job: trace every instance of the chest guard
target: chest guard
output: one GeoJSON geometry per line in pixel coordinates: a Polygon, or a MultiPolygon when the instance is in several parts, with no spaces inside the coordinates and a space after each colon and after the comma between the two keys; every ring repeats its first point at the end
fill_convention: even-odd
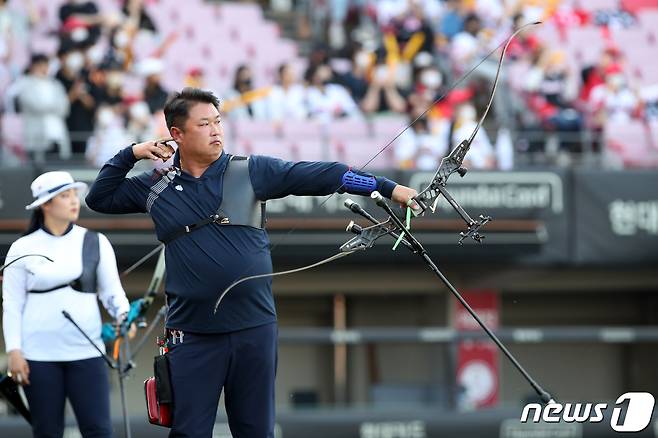
{"type": "Polygon", "coordinates": [[[207,225],[212,224],[223,226],[238,225],[264,229],[266,221],[266,203],[257,199],[250,178],[247,157],[239,156],[231,156],[223,174],[222,191],[222,201],[217,210],[208,218],[193,224],[184,227],[162,239],[163,243],[168,244],[180,237],[207,225]]]}

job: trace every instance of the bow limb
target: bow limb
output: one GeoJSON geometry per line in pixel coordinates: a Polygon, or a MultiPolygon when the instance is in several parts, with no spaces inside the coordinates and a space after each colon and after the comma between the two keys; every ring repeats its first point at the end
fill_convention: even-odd
{"type": "Polygon", "coordinates": [[[0,266],[0,272],[12,265],[14,263],[24,258],[29,257],[41,257],[51,262],[53,262],[54,261],[50,258],[44,255],[40,254],[24,254],[26,255],[19,256],[10,262],[7,263],[0,266]]]}
{"type": "Polygon", "coordinates": [[[352,254],[357,250],[350,250],[352,251],[340,252],[318,262],[298,268],[290,270],[272,273],[260,274],[241,278],[233,283],[227,288],[225,289],[217,300],[215,304],[213,313],[216,313],[221,302],[230,290],[242,283],[251,280],[286,275],[300,272],[314,268],[352,254]]]}
{"type": "MultiPolygon", "coordinates": [[[[502,69],[502,66],[506,52],[513,39],[520,33],[530,26],[541,24],[541,21],[530,23],[528,23],[522,26],[509,36],[505,42],[505,45],[501,53],[494,82],[488,103],[477,125],[468,140],[468,144],[470,145],[474,139],[483,123],[493,103],[493,101],[499,80],[500,73],[502,69]]],[[[500,47],[499,44],[494,51],[500,47]]],[[[490,56],[493,52],[486,56],[490,56]]]]}

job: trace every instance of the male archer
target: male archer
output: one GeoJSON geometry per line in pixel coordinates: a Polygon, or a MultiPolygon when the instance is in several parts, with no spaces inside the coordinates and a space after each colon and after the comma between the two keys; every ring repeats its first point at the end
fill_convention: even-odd
{"type": "Polygon", "coordinates": [[[231,434],[236,438],[273,437],[275,415],[274,386],[277,357],[277,324],[270,277],[244,282],[227,295],[215,315],[212,310],[219,293],[238,279],[255,274],[272,273],[268,236],[264,228],[264,201],[292,195],[327,195],[337,191],[368,196],[374,190],[404,206],[417,192],[385,178],[354,171],[344,164],[333,162],[289,162],[266,156],[235,157],[224,151],[224,135],[218,100],[212,93],[187,87],[170,97],[164,109],[168,130],[179,149],[175,152],[168,144],[152,141],[133,145],[122,150],[104,165],[86,197],[87,205],[95,211],[114,214],[142,212],[151,215],[158,239],[166,244],[167,275],[166,279],[168,352],[174,401],[173,423],[170,437],[211,437],[220,395],[223,389],[231,434]],[[136,162],[143,159],[166,160],[173,155],[173,168],[125,178],[136,162]]]}

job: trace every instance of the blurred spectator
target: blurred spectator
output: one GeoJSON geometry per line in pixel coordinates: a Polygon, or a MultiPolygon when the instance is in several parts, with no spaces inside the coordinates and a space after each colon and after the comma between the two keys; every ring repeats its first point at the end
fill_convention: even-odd
{"type": "Polygon", "coordinates": [[[29,37],[29,25],[38,19],[37,15],[31,0],[24,1],[24,8],[28,11],[27,15],[23,12],[8,4],[6,0],[0,0],[0,69],[6,71],[0,71],[0,75],[7,75],[7,79],[12,79],[19,75],[18,66],[13,65],[14,46],[17,44],[27,44],[29,37]]]}
{"type": "Polygon", "coordinates": [[[410,114],[418,114],[427,111],[430,128],[433,131],[435,123],[441,126],[444,119],[451,119],[455,108],[460,104],[472,98],[474,92],[470,89],[459,89],[451,90],[446,96],[443,85],[443,76],[439,69],[433,65],[419,69],[416,74],[416,80],[412,91],[408,98],[408,103],[410,114]]]}
{"type": "Polygon", "coordinates": [[[471,13],[464,19],[464,27],[462,31],[455,35],[451,42],[451,46],[450,53],[454,71],[459,73],[467,70],[475,60],[481,49],[480,34],[482,27],[481,19],[475,14],[471,13]]]}
{"type": "Polygon", "coordinates": [[[375,66],[366,95],[360,103],[362,109],[365,113],[384,112],[389,111],[403,113],[406,109],[406,101],[401,92],[396,86],[395,68],[382,63],[375,66]]]}
{"type": "Polygon", "coordinates": [[[205,75],[203,69],[199,67],[190,67],[186,73],[184,81],[185,87],[188,87],[204,89],[206,88],[206,84],[205,75]]]}
{"type": "Polygon", "coordinates": [[[287,64],[282,64],[278,70],[278,84],[273,87],[269,96],[269,112],[273,120],[281,121],[306,119],[308,116],[308,111],[306,105],[306,91],[304,86],[299,82],[291,65],[287,64]]]}
{"type": "Polygon", "coordinates": [[[128,135],[132,142],[140,143],[157,137],[156,134],[156,128],[153,116],[147,103],[140,100],[136,100],[129,103],[127,114],[128,117],[127,128],[128,135]]]}
{"type": "Polygon", "coordinates": [[[149,58],[140,62],[137,67],[138,73],[145,78],[145,86],[143,94],[151,114],[163,110],[168,96],[168,92],[164,88],[161,83],[161,75],[164,69],[164,66],[161,60],[153,58],[149,58]]]}
{"type": "Polygon", "coordinates": [[[439,21],[438,28],[439,33],[449,40],[462,31],[464,27],[464,22],[465,12],[463,6],[464,2],[460,0],[446,0],[444,4],[445,8],[439,21]]]}
{"type": "Polygon", "coordinates": [[[336,75],[336,82],[345,87],[356,102],[360,102],[365,96],[368,90],[368,85],[367,74],[371,67],[373,56],[370,52],[360,47],[356,47],[353,51],[352,55],[351,70],[345,73],[336,75]]]}
{"type": "Polygon", "coordinates": [[[449,136],[449,122],[444,119],[440,130],[431,131],[426,117],[422,117],[415,122],[411,127],[402,133],[396,143],[394,154],[399,168],[404,169],[434,170],[437,168],[440,161],[446,154],[449,148],[448,138],[449,136]]]}
{"type": "Polygon", "coordinates": [[[619,49],[613,46],[610,46],[605,49],[601,55],[599,61],[595,66],[587,67],[581,72],[582,81],[583,83],[579,95],[579,100],[584,103],[589,102],[591,91],[597,86],[605,83],[606,72],[612,65],[621,66],[621,53],[619,49]]]}
{"type": "Polygon", "coordinates": [[[580,130],[582,125],[582,116],[573,107],[576,92],[575,85],[575,79],[568,69],[564,52],[556,50],[545,50],[543,54],[537,58],[536,62],[526,76],[526,89],[529,93],[528,98],[529,105],[541,123],[543,128],[563,132],[576,132],[580,130]]]}
{"type": "Polygon", "coordinates": [[[119,105],[103,105],[99,107],[96,118],[95,129],[86,146],[85,157],[89,163],[99,168],[108,160],[116,154],[120,148],[134,141],[130,136],[124,125],[124,121],[119,109],[119,105]]]}
{"type": "Polygon", "coordinates": [[[321,65],[309,71],[310,85],[307,91],[307,95],[310,117],[325,121],[329,121],[336,118],[358,116],[360,113],[357,105],[344,87],[337,84],[330,83],[332,76],[331,68],[327,65],[321,65]]]}
{"type": "Polygon", "coordinates": [[[432,52],[434,45],[434,37],[433,30],[425,16],[425,12],[423,8],[423,3],[419,0],[409,0],[406,8],[399,14],[393,17],[384,29],[386,41],[385,42],[389,57],[392,53],[397,58],[402,58],[405,62],[410,62],[416,54],[420,51],[432,52]]]}
{"type": "Polygon", "coordinates": [[[228,92],[222,110],[228,112],[230,117],[238,119],[250,118],[260,120],[264,120],[269,118],[267,98],[271,88],[254,89],[251,70],[247,65],[240,65],[236,70],[234,78],[233,89],[228,92]]]}
{"type": "Polygon", "coordinates": [[[77,49],[68,49],[64,48],[59,53],[61,67],[55,78],[61,82],[67,92],[70,104],[70,110],[66,123],[71,137],[73,153],[84,153],[87,140],[93,131],[95,114],[97,103],[92,94],[87,80],[88,72],[83,69],[85,62],[83,53],[77,49]]]}
{"type": "Polygon", "coordinates": [[[134,56],[132,46],[137,29],[135,25],[127,21],[122,25],[118,25],[112,28],[109,33],[109,37],[110,47],[106,54],[104,61],[106,63],[114,63],[119,65],[126,71],[130,69],[134,60],[134,56]]]}
{"type": "MultiPolygon", "coordinates": [[[[486,132],[484,129],[480,129],[477,133],[465,158],[464,164],[467,168],[476,169],[490,169],[494,168],[496,164],[494,150],[486,132]]],[[[476,110],[474,106],[470,103],[465,103],[457,109],[451,138],[453,146],[456,146],[464,140],[470,137],[478,122],[476,110]]]]}
{"type": "Polygon", "coordinates": [[[322,42],[314,46],[308,58],[308,64],[306,70],[304,74],[304,79],[308,85],[309,83],[310,85],[312,73],[316,70],[318,66],[325,65],[329,65],[329,49],[322,42]]]}
{"type": "Polygon", "coordinates": [[[71,146],[65,120],[69,110],[69,102],[64,87],[56,80],[48,76],[49,61],[45,55],[35,54],[31,60],[27,75],[20,82],[18,98],[24,122],[25,142],[25,148],[37,162],[44,163],[45,155],[55,144],[58,148],[60,158],[67,159],[71,156],[71,146]]]}
{"type": "Polygon", "coordinates": [[[631,89],[628,84],[627,79],[622,70],[618,65],[611,65],[606,70],[605,83],[597,86],[592,89],[590,98],[590,102],[595,114],[595,119],[598,125],[602,125],[609,121],[620,122],[627,121],[639,115],[640,105],[640,100],[636,92],[631,89]]]}
{"type": "Polygon", "coordinates": [[[367,0],[332,0],[329,4],[329,14],[328,39],[330,47],[335,50],[341,49],[346,45],[347,39],[345,28],[345,23],[350,7],[354,7],[355,9],[359,9],[365,6],[367,0]]]}
{"type": "Polygon", "coordinates": [[[106,76],[105,95],[103,101],[112,105],[122,103],[124,98],[123,91],[126,73],[120,65],[116,63],[109,62],[100,66],[105,72],[106,76]]]}
{"type": "MultiPolygon", "coordinates": [[[[530,32],[520,32],[510,43],[507,53],[511,60],[529,60],[534,53],[541,48],[541,44],[536,35],[530,32]]],[[[516,31],[526,24],[523,14],[517,13],[513,18],[513,24],[512,33],[516,31]]]]}
{"type": "Polygon", "coordinates": [[[123,0],[122,12],[133,24],[138,30],[144,30],[152,32],[158,32],[155,25],[149,14],[148,14],[144,5],[144,0],[123,0]]]}
{"type": "Polygon", "coordinates": [[[62,40],[71,40],[80,47],[87,47],[96,43],[101,33],[101,26],[103,19],[95,2],[90,0],[68,0],[59,8],[59,16],[62,28],[60,30],[62,40]]]}

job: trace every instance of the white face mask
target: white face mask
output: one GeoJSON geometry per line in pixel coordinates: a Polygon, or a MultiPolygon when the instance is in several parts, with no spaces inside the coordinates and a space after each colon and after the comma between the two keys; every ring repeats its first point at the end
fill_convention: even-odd
{"type": "Polygon", "coordinates": [[[132,105],[129,110],[131,118],[137,120],[145,120],[150,116],[150,112],[148,106],[145,102],[139,102],[132,105]]]}
{"type": "Polygon", "coordinates": [[[104,56],[104,52],[102,48],[98,45],[96,45],[92,47],[87,51],[87,56],[89,60],[92,64],[96,65],[100,64],[104,56]]]}
{"type": "Polygon", "coordinates": [[[433,89],[437,89],[441,85],[442,81],[442,76],[438,71],[434,70],[426,70],[421,75],[421,83],[428,88],[433,89]]]}
{"type": "Polygon", "coordinates": [[[626,80],[623,74],[614,74],[614,75],[609,76],[608,81],[613,88],[618,89],[625,87],[626,83],[626,80]]]}
{"type": "Polygon", "coordinates": [[[77,73],[81,70],[84,65],[84,56],[79,52],[72,52],[66,56],[65,60],[65,64],[68,69],[73,73],[77,73]]]}
{"type": "Polygon", "coordinates": [[[122,73],[118,72],[112,72],[108,74],[107,79],[107,84],[109,88],[118,88],[122,86],[123,84],[123,77],[122,73]]]}
{"type": "Polygon", "coordinates": [[[102,128],[106,128],[111,125],[115,117],[114,112],[108,108],[104,108],[99,110],[97,117],[98,124],[102,128]]]}
{"type": "Polygon", "coordinates": [[[71,32],[70,36],[72,41],[76,42],[80,42],[83,41],[88,38],[89,33],[87,29],[82,27],[78,27],[71,32]]]}
{"type": "Polygon", "coordinates": [[[358,67],[363,69],[367,68],[370,64],[370,55],[366,52],[359,52],[355,57],[355,63],[358,67]]]}
{"type": "Polygon", "coordinates": [[[430,66],[433,62],[433,57],[430,53],[426,52],[419,52],[414,59],[414,63],[416,67],[422,68],[430,66]]]}
{"type": "Polygon", "coordinates": [[[114,43],[117,48],[123,48],[127,45],[129,41],[129,37],[127,33],[122,31],[121,32],[117,32],[114,37],[114,43]]]}
{"type": "Polygon", "coordinates": [[[473,121],[475,120],[477,115],[476,112],[475,108],[471,105],[467,105],[463,107],[462,107],[459,113],[459,118],[463,121],[473,121]]]}

